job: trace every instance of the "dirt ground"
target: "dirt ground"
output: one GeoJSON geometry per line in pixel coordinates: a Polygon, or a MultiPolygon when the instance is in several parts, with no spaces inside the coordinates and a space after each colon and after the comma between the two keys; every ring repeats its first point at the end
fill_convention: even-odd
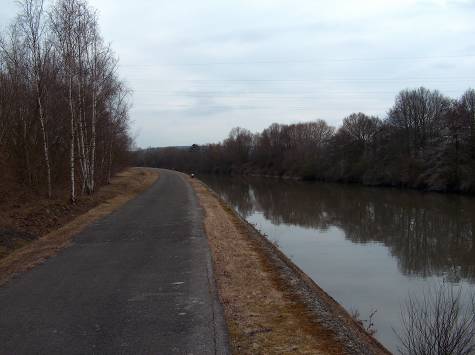
{"type": "Polygon", "coordinates": [[[321,300],[329,304],[331,317],[340,318],[335,326],[327,327],[328,322],[320,321],[319,315],[300,299],[302,298],[295,289],[305,276],[292,280],[292,276],[283,278],[285,266],[271,260],[280,257],[274,251],[272,259],[268,257],[269,250],[265,251],[263,245],[250,235],[249,226],[237,216],[235,212],[197,179],[189,179],[193,186],[205,211],[205,228],[212,251],[216,281],[229,329],[233,353],[242,354],[344,354],[352,353],[387,354],[386,350],[357,326],[355,321],[332,299],[320,289],[311,291],[321,300]],[[343,328],[353,327],[349,342],[338,330],[344,322],[343,328]],[[361,338],[356,341],[360,343],[358,349],[351,345],[355,337],[361,338]]]}
{"type": "Polygon", "coordinates": [[[111,184],[102,187],[92,196],[82,196],[75,204],[71,204],[66,198],[47,199],[9,200],[0,202],[0,285],[6,282],[17,273],[25,271],[42,262],[70,243],[72,237],[90,223],[110,213],[147,188],[158,178],[158,172],[152,169],[142,168],[130,168],[119,173],[112,179],[111,184]]]}

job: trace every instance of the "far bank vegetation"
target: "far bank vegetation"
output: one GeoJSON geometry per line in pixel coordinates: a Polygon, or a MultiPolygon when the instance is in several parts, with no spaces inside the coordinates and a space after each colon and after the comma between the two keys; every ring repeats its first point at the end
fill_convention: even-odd
{"type": "Polygon", "coordinates": [[[291,124],[273,124],[259,133],[251,133],[248,129],[238,128],[232,129],[227,139],[220,143],[199,146],[194,145],[188,149],[176,148],[150,148],[136,152],[136,161],[139,165],[170,168],[189,172],[268,175],[330,181],[355,182],[371,185],[397,186],[442,191],[454,191],[475,192],[475,90],[469,89],[458,99],[448,98],[438,91],[421,88],[403,90],[396,96],[394,104],[383,119],[361,113],[354,113],[343,119],[342,125],[337,129],[322,120],[291,124]]]}

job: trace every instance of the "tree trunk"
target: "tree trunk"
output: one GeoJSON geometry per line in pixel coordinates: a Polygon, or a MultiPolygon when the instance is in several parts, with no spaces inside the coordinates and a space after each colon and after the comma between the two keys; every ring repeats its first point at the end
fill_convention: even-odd
{"type": "Polygon", "coordinates": [[[71,183],[70,190],[70,198],[72,203],[74,203],[76,199],[75,186],[75,132],[74,117],[74,113],[72,93],[72,76],[70,76],[69,83],[69,95],[70,117],[70,127],[71,131],[70,140],[70,185],[71,183]]]}
{"type": "Polygon", "coordinates": [[[48,142],[46,130],[46,124],[43,109],[41,98],[40,87],[39,89],[39,84],[37,81],[37,98],[39,113],[39,119],[41,128],[43,143],[43,150],[47,176],[47,188],[48,198],[52,198],[52,192],[51,173],[49,157],[48,142]]]}
{"type": "Polygon", "coordinates": [[[94,43],[94,61],[93,74],[92,93],[93,97],[92,98],[92,106],[91,129],[91,155],[90,159],[89,186],[89,192],[93,194],[95,187],[95,182],[94,178],[95,170],[96,133],[96,120],[97,108],[96,99],[97,101],[96,80],[97,71],[96,64],[96,55],[97,57],[96,48],[96,43],[94,43]]]}
{"type": "Polygon", "coordinates": [[[27,173],[27,177],[29,186],[32,187],[33,183],[31,169],[31,162],[29,150],[28,133],[27,123],[26,122],[23,116],[22,110],[20,108],[20,118],[23,124],[23,146],[24,150],[26,167],[27,173]]]}
{"type": "Polygon", "coordinates": [[[107,176],[107,183],[109,184],[111,183],[111,179],[112,161],[112,146],[113,148],[112,141],[112,136],[111,139],[109,149],[109,158],[107,176]]]}

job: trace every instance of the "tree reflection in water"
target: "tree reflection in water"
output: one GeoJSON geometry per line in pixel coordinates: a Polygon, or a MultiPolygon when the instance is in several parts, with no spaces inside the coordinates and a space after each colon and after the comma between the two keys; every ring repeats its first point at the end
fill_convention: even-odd
{"type": "Polygon", "coordinates": [[[325,230],[332,226],[336,226],[343,230],[347,239],[355,243],[383,243],[397,259],[399,268],[403,274],[423,277],[434,276],[444,276],[447,280],[455,282],[461,280],[475,282],[475,199],[471,197],[381,188],[371,188],[354,185],[285,181],[268,178],[208,176],[203,179],[223,198],[234,206],[243,217],[247,217],[256,212],[262,213],[266,219],[277,225],[282,224],[325,230]]]}

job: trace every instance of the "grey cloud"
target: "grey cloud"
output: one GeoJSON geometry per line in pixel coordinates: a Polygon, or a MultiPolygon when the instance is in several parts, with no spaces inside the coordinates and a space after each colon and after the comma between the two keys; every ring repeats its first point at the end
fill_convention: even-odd
{"type": "MultiPolygon", "coordinates": [[[[88,0],[99,10],[101,26],[105,40],[111,42],[122,63],[131,66],[120,68],[122,74],[133,90],[134,107],[131,113],[135,131],[140,129],[137,145],[182,145],[211,142],[223,139],[233,126],[242,126],[257,132],[275,121],[283,123],[325,118],[333,125],[338,125],[344,117],[354,111],[384,115],[399,89],[424,85],[456,97],[466,89],[474,75],[475,57],[456,57],[460,55],[475,55],[475,47],[472,40],[475,30],[473,1],[409,0],[377,2],[371,0],[349,1],[328,1],[302,0],[298,2],[287,0],[276,2],[256,0],[197,1],[193,0],[168,1],[88,0]],[[319,100],[303,98],[315,95],[319,100]],[[280,98],[294,94],[295,98],[280,98]]],[[[13,0],[3,0],[0,25],[13,17],[16,10],[13,0]]]]}

